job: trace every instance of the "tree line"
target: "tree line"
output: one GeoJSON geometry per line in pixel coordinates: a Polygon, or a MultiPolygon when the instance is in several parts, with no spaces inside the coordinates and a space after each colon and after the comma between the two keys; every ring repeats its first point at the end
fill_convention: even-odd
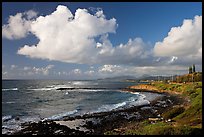
{"type": "Polygon", "coordinates": [[[196,72],[195,65],[194,63],[193,65],[189,67],[189,74],[186,74],[181,76],[177,76],[175,81],[180,83],[185,82],[197,82],[202,81],[202,72],[196,72]]]}
{"type": "Polygon", "coordinates": [[[176,82],[182,83],[185,82],[197,82],[202,81],[202,72],[194,72],[194,73],[182,75],[183,76],[177,76],[176,78],[176,82]]]}

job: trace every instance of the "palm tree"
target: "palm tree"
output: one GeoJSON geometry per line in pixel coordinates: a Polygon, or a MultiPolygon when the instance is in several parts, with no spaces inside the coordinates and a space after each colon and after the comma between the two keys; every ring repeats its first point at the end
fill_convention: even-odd
{"type": "Polygon", "coordinates": [[[190,65],[189,70],[189,74],[193,73],[192,72],[192,67],[190,65]]]}
{"type": "Polygon", "coordinates": [[[192,71],[194,74],[195,70],[195,65],[193,63],[192,67],[192,71]]]}

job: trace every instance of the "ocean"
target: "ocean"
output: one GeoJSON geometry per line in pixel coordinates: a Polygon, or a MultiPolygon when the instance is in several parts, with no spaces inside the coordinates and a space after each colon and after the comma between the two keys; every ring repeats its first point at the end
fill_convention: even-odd
{"type": "Polygon", "coordinates": [[[36,122],[42,120],[59,120],[66,116],[74,116],[87,114],[100,112],[104,112],[118,109],[122,109],[134,106],[149,104],[151,100],[155,99],[160,94],[146,93],[132,93],[121,90],[132,85],[136,85],[139,83],[131,82],[126,82],[106,80],[85,80],[81,81],[59,80],[2,80],[2,134],[5,134],[9,132],[14,132],[21,129],[21,124],[25,122],[32,121],[36,122]]]}

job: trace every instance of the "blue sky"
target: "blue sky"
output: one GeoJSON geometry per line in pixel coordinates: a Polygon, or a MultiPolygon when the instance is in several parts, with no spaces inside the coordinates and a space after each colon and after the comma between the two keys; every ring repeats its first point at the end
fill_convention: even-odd
{"type": "Polygon", "coordinates": [[[132,75],[137,77],[144,74],[159,75],[164,75],[181,74],[186,73],[189,65],[196,64],[197,70],[201,71],[202,65],[202,40],[201,36],[202,28],[200,21],[202,25],[202,2],[165,2],[161,3],[157,2],[109,2],[103,3],[99,2],[95,3],[91,2],[42,2],[38,3],[28,2],[16,2],[14,3],[2,3],[2,77],[6,79],[31,79],[35,78],[44,79],[90,79],[123,75],[132,75]],[[66,16],[72,17],[72,20],[68,22],[66,16]],[[79,19],[75,19],[75,15],[79,16],[79,19]],[[40,15],[43,19],[38,21],[40,15]],[[51,14],[56,11],[56,16],[51,14]],[[48,24],[43,27],[44,22],[48,24]],[[35,44],[37,48],[31,47],[35,44]],[[29,49],[24,45],[28,45],[29,49]]]}

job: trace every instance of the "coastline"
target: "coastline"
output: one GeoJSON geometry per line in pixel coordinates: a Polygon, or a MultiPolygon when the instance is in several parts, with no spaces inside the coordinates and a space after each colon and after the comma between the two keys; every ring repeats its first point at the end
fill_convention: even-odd
{"type": "Polygon", "coordinates": [[[102,112],[91,114],[87,114],[82,116],[70,117],[66,117],[62,120],[56,121],[46,121],[35,123],[31,123],[25,126],[21,131],[14,133],[14,135],[31,135],[35,134],[40,135],[48,134],[55,135],[95,135],[122,134],[126,134],[126,131],[134,125],[134,128],[140,128],[140,124],[145,121],[148,121],[150,125],[159,122],[164,122],[168,124],[172,125],[176,122],[171,119],[167,119],[162,116],[163,113],[167,112],[176,107],[183,107],[187,104],[189,104],[188,98],[185,98],[178,94],[172,91],[170,92],[165,92],[165,90],[152,90],[148,87],[139,89],[137,85],[132,87],[129,87],[123,90],[125,92],[133,92],[131,93],[137,92],[142,93],[146,92],[151,93],[155,93],[163,95],[153,100],[147,105],[136,106],[119,110],[114,110],[107,112],[102,112]]]}
{"type": "Polygon", "coordinates": [[[129,87],[128,91],[131,92],[140,90],[143,92],[149,92],[165,94],[166,97],[175,98],[177,102],[174,102],[173,105],[168,107],[164,109],[160,109],[161,118],[149,118],[139,122],[133,122],[117,129],[111,130],[104,133],[106,135],[203,135],[202,124],[202,82],[175,83],[154,82],[147,85],[142,85],[144,84],[129,87]]]}

